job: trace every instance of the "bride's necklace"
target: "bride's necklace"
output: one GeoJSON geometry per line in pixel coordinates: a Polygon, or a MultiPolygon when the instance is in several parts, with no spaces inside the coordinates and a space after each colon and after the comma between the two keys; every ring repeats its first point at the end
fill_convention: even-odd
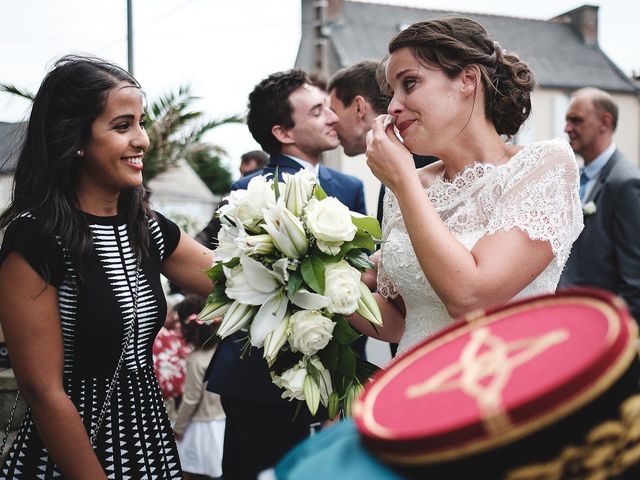
{"type": "Polygon", "coordinates": [[[495,166],[497,166],[501,164],[503,159],[511,147],[511,145],[509,144],[507,144],[506,148],[502,153],[498,159],[494,163],[495,166]]]}
{"type": "MultiPolygon", "coordinates": [[[[495,162],[491,163],[491,165],[496,166],[500,165],[505,157],[507,153],[510,149],[512,145],[508,143],[505,149],[495,162]]],[[[442,174],[442,179],[448,182],[452,181],[451,180],[445,173],[442,174]]],[[[459,172],[452,178],[454,178],[460,174],[460,172],[459,172]]],[[[470,164],[465,167],[465,169],[469,167],[472,164],[470,164]]]]}

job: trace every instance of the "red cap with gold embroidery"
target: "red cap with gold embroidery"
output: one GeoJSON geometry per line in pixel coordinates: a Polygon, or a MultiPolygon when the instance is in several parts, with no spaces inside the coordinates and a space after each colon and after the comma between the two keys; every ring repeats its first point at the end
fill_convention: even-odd
{"type": "Polygon", "coordinates": [[[620,416],[620,404],[638,391],[637,329],[622,300],[606,292],[590,289],[573,289],[558,294],[534,298],[466,317],[441,333],[428,339],[397,359],[374,379],[355,405],[354,417],[366,447],[379,457],[394,464],[429,466],[467,458],[487,464],[487,454],[502,449],[500,463],[506,465],[504,454],[520,441],[520,448],[511,450],[509,468],[533,461],[548,461],[568,445],[582,442],[596,423],[620,416]]]}

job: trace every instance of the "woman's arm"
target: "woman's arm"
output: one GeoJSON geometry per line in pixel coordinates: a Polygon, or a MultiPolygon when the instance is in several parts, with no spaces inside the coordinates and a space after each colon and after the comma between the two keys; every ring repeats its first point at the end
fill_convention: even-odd
{"type": "Polygon", "coordinates": [[[33,419],[44,444],[53,460],[67,479],[106,479],[105,473],[94,453],[80,415],[63,389],[63,345],[58,306],[57,289],[45,283],[20,254],[11,252],[0,267],[0,320],[10,353],[13,368],[21,393],[32,410],[33,419]]]}
{"type": "Polygon", "coordinates": [[[391,128],[386,131],[380,116],[374,123],[374,132],[367,153],[369,167],[395,194],[417,258],[425,275],[453,318],[479,307],[507,302],[540,274],[553,258],[553,252],[549,242],[532,240],[526,233],[515,228],[482,237],[470,251],[450,232],[425,194],[423,186],[412,164],[411,155],[397,138],[391,128]]]}
{"type": "Polygon", "coordinates": [[[205,247],[181,231],[181,235],[178,245],[171,255],[162,263],[161,271],[168,279],[189,291],[205,297],[211,293],[213,286],[211,281],[204,272],[212,266],[213,262],[213,251],[205,247]]]}

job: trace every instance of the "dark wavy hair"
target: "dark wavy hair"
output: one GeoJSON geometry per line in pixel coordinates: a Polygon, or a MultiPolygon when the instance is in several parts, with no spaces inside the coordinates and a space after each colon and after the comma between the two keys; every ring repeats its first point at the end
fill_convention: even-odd
{"type": "Polygon", "coordinates": [[[273,135],[271,131],[274,126],[280,125],[290,130],[294,125],[292,117],[293,109],[289,101],[289,96],[296,90],[306,84],[313,84],[304,70],[296,69],[286,71],[274,73],[257,84],[249,96],[247,123],[249,130],[254,138],[267,153],[272,154],[281,152],[282,145],[273,135]]]}
{"type": "Polygon", "coordinates": [[[197,349],[210,349],[217,345],[219,341],[218,337],[214,337],[218,326],[211,324],[202,324],[197,322],[193,316],[197,315],[204,308],[205,302],[205,298],[195,294],[188,294],[185,298],[174,307],[180,322],[182,334],[186,342],[192,345],[197,349]]]}
{"type": "MultiPolygon", "coordinates": [[[[462,17],[451,17],[415,23],[397,34],[389,43],[389,54],[406,47],[410,49],[419,61],[426,65],[441,69],[449,78],[455,78],[467,65],[476,65],[480,68],[485,97],[485,115],[491,120],[499,134],[514,135],[529,116],[531,109],[530,94],[536,86],[535,78],[529,67],[514,54],[503,49],[498,43],[491,39],[483,26],[473,20],[462,17]]],[[[379,70],[378,78],[384,88],[389,88],[379,70]]]]}
{"type": "MultiPolygon", "coordinates": [[[[57,235],[75,260],[79,260],[88,250],[92,242],[87,220],[77,207],[76,186],[76,173],[78,162],[83,160],[77,156],[77,151],[86,147],[91,140],[91,129],[94,121],[105,109],[109,91],[123,81],[139,89],[139,83],[127,71],[116,65],[92,56],[67,55],[57,60],[42,82],[33,102],[24,142],[19,155],[14,178],[12,200],[9,206],[0,217],[0,228],[4,228],[19,214],[29,211],[43,222],[45,235],[57,235]]],[[[146,253],[149,244],[148,221],[152,213],[146,199],[144,186],[120,192],[118,210],[125,216],[133,247],[139,255],[146,253]]]]}
{"type": "Polygon", "coordinates": [[[379,65],[379,61],[368,60],[364,60],[336,72],[329,82],[327,89],[330,93],[334,89],[336,95],[344,105],[345,107],[349,107],[357,95],[363,96],[369,103],[377,114],[385,114],[391,99],[389,95],[381,90],[376,78],[376,73],[379,65]]]}

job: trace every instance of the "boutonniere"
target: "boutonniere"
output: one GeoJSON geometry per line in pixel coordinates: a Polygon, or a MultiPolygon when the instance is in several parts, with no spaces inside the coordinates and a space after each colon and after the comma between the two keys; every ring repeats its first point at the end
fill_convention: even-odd
{"type": "Polygon", "coordinates": [[[584,217],[585,216],[590,216],[595,214],[597,210],[596,205],[593,200],[588,202],[582,205],[582,209],[584,217]]]}

